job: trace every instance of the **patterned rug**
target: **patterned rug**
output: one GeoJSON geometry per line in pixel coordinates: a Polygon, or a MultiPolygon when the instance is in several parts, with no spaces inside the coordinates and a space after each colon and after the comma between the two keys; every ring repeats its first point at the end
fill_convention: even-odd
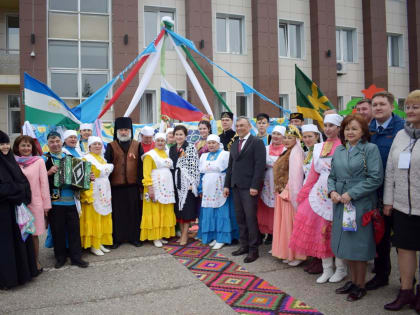
{"type": "Polygon", "coordinates": [[[180,246],[179,244],[171,242],[164,245],[164,249],[173,256],[193,273],[217,295],[237,312],[243,314],[307,314],[316,315],[321,314],[319,311],[292,297],[263,279],[251,274],[243,267],[227,259],[224,255],[210,249],[209,246],[201,244],[198,240],[185,246],[180,246]]]}

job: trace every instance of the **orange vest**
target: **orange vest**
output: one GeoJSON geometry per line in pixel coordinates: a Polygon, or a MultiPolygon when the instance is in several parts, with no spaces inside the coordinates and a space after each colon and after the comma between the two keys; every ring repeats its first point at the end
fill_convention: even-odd
{"type": "Polygon", "coordinates": [[[114,169],[110,177],[110,181],[112,186],[125,185],[138,184],[138,160],[142,157],[138,156],[139,148],[139,142],[132,140],[129,149],[127,153],[124,152],[116,140],[110,143],[113,150],[113,159],[114,169]]]}

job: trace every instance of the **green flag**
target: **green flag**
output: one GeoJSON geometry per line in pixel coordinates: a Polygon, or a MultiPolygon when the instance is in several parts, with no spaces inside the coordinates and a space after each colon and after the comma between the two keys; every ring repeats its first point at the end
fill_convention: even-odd
{"type": "Polygon", "coordinates": [[[297,110],[304,115],[305,118],[311,118],[317,121],[323,129],[323,112],[330,109],[334,109],[334,107],[329,100],[323,93],[315,83],[310,79],[295,65],[295,81],[297,101],[297,110]]]}

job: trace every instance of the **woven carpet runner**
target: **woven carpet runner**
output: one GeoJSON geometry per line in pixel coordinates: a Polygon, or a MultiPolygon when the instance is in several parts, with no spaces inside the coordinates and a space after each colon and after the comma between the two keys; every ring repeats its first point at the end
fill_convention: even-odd
{"type": "Polygon", "coordinates": [[[164,246],[164,249],[173,256],[193,273],[226,303],[239,313],[244,314],[321,314],[319,311],[292,297],[263,279],[251,274],[243,267],[227,259],[224,255],[210,249],[210,247],[202,244],[198,240],[185,246],[170,242],[164,246]]]}

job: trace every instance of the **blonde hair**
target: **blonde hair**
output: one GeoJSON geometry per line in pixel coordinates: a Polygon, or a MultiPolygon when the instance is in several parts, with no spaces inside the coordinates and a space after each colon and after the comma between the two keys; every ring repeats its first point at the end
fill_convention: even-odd
{"type": "Polygon", "coordinates": [[[411,92],[410,92],[405,101],[405,104],[411,104],[415,103],[416,104],[420,104],[420,90],[415,90],[411,92]]]}

